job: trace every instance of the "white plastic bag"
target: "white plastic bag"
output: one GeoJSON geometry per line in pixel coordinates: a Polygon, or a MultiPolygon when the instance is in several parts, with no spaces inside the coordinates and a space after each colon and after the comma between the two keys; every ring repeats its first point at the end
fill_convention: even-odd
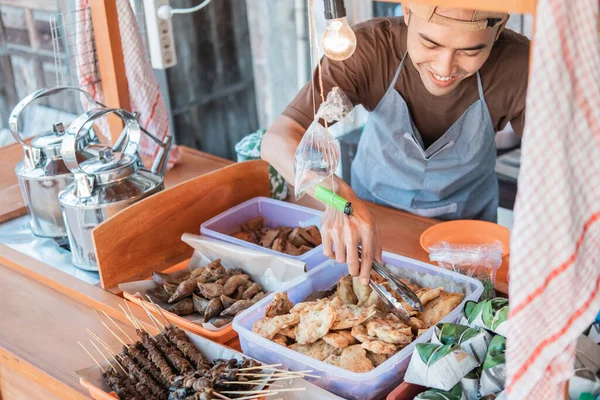
{"type": "Polygon", "coordinates": [[[494,288],[496,279],[496,272],[502,263],[502,243],[498,241],[492,243],[481,245],[453,244],[443,241],[430,247],[430,260],[437,262],[440,267],[446,268],[477,279],[484,283],[484,292],[481,297],[483,299],[489,299],[495,297],[495,292],[494,288]]]}
{"type": "Polygon", "coordinates": [[[340,150],[334,139],[319,121],[321,118],[329,123],[337,122],[347,117],[354,107],[349,99],[338,87],[334,87],[329,93],[326,100],[319,108],[313,122],[306,131],[296,151],[294,161],[295,183],[294,181],[296,199],[301,198],[308,189],[317,185],[335,173],[340,161],[340,150]]]}

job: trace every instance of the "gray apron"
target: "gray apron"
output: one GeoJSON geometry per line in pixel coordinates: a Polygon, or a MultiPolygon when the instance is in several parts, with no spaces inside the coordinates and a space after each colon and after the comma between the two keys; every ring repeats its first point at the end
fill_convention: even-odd
{"type": "Polygon", "coordinates": [[[412,121],[407,104],[399,93],[394,88],[406,57],[406,53],[385,95],[370,115],[359,142],[357,154],[352,164],[352,188],[360,198],[410,212],[418,215],[446,220],[465,219],[478,219],[497,222],[498,184],[494,168],[496,159],[495,130],[484,98],[480,75],[477,71],[477,81],[479,97],[451,127],[434,143],[426,149],[420,134],[412,121]]]}

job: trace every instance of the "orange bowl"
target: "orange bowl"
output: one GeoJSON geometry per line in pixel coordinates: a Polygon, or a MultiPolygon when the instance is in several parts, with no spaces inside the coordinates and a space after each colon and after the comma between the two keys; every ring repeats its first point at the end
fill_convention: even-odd
{"type": "Polygon", "coordinates": [[[450,243],[459,244],[481,245],[486,244],[493,243],[497,240],[502,243],[503,250],[502,257],[508,256],[510,249],[510,230],[503,226],[490,222],[474,220],[457,220],[437,224],[424,231],[420,238],[420,243],[424,250],[429,253],[429,248],[433,245],[443,241],[450,243]]]}

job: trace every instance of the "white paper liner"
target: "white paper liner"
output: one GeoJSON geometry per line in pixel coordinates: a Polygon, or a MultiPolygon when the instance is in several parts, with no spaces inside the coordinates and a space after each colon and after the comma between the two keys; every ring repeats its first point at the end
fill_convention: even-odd
{"type": "MultiPolygon", "coordinates": [[[[265,292],[277,290],[282,284],[304,274],[305,264],[297,260],[265,253],[246,248],[236,245],[192,234],[184,234],[181,239],[195,249],[187,268],[193,270],[206,265],[216,259],[220,258],[223,266],[227,269],[240,268],[255,282],[259,283],[265,292]]],[[[146,300],[146,293],[150,290],[158,288],[158,284],[150,279],[119,284],[118,289],[146,300]]],[[[210,323],[203,323],[202,318],[197,312],[191,315],[180,317],[202,326],[203,328],[213,331],[219,331],[229,326],[230,323],[218,329],[210,323]]],[[[161,308],[166,309],[171,305],[163,302],[156,302],[161,308]]]]}

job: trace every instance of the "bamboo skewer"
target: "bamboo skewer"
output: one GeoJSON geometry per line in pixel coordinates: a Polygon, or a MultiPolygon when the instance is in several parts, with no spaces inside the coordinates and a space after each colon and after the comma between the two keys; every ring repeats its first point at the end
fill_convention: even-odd
{"type": "Polygon", "coordinates": [[[304,391],[307,389],[304,387],[299,387],[301,388],[296,388],[276,389],[272,390],[268,389],[263,390],[245,391],[222,391],[219,393],[226,394],[265,394],[272,393],[287,392],[304,391]]]}
{"type": "MultiPolygon", "coordinates": [[[[251,385],[255,386],[258,384],[253,382],[266,383],[267,385],[268,381],[223,381],[225,382],[221,382],[221,384],[226,384],[245,385],[251,385]]],[[[283,387],[283,385],[277,384],[270,384],[269,382],[269,386],[279,387],[283,387]]]]}
{"type": "Polygon", "coordinates": [[[108,329],[110,333],[114,335],[119,341],[123,346],[128,347],[128,345],[107,325],[102,320],[102,325],[108,329]]]}
{"type": "MultiPolygon", "coordinates": [[[[214,391],[210,394],[213,394],[218,397],[222,399],[229,400],[234,400],[232,399],[231,398],[221,394],[215,391],[214,391]]],[[[240,399],[235,399],[238,400],[240,399]]]]}
{"type": "Polygon", "coordinates": [[[135,323],[130,317],[127,311],[119,303],[119,306],[125,315],[127,319],[131,322],[134,327],[134,329],[139,329],[139,328],[135,323]]]}
{"type": "Polygon", "coordinates": [[[90,338],[90,342],[102,356],[110,367],[112,368],[115,373],[116,373],[116,369],[110,362],[106,357],[100,350],[92,340],[90,338]]]}
{"type": "Polygon", "coordinates": [[[92,358],[97,365],[102,371],[104,374],[106,371],[102,366],[95,358],[84,346],[81,342],[78,341],[77,343],[81,346],[84,351],[92,358]]]}
{"type": "Polygon", "coordinates": [[[281,366],[282,364],[280,363],[278,364],[266,365],[262,365],[258,366],[250,367],[239,369],[239,371],[244,371],[258,369],[271,369],[275,370],[273,367],[281,366]]]}
{"type": "Polygon", "coordinates": [[[146,295],[149,300],[153,305],[155,309],[165,320],[168,325],[166,326],[170,326],[172,324],[162,311],[161,307],[158,306],[150,297],[151,296],[146,295]]]}
{"type": "Polygon", "coordinates": [[[130,343],[134,343],[135,341],[118,325],[115,320],[111,317],[103,310],[102,312],[125,336],[130,342],[130,343]]]}

